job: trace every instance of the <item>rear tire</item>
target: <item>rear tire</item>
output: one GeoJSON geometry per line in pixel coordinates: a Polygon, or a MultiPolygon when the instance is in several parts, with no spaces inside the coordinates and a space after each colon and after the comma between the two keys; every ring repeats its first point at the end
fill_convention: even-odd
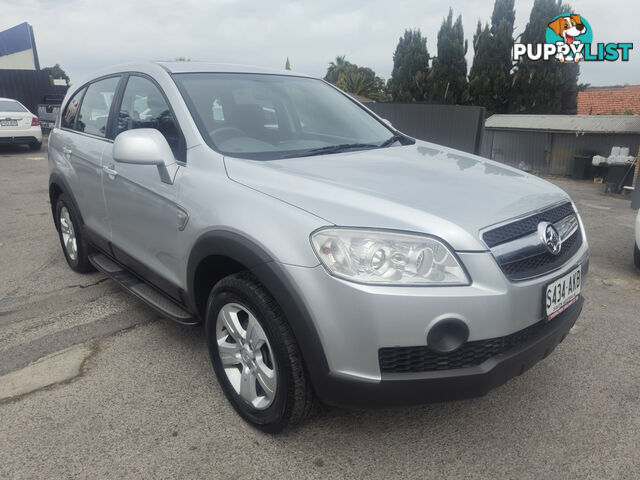
{"type": "Polygon", "coordinates": [[[70,268],[79,273],[84,273],[94,270],[88,258],[89,249],[83,235],[78,215],[74,207],[67,194],[63,193],[57,198],[55,222],[58,232],[60,241],[65,258],[70,268]]]}
{"type": "Polygon", "coordinates": [[[35,143],[30,143],[29,146],[30,150],[34,151],[38,151],[41,150],[42,144],[41,142],[33,142],[35,143]]]}
{"type": "Polygon", "coordinates": [[[640,268],[640,249],[637,243],[636,242],[634,249],[634,261],[635,265],[639,270],[640,268]]]}
{"type": "Polygon", "coordinates": [[[296,340],[280,308],[272,297],[250,272],[242,272],[224,278],[213,289],[209,297],[205,321],[206,336],[213,368],[223,391],[234,408],[245,421],[264,432],[276,433],[300,423],[311,412],[314,397],[296,340]]]}

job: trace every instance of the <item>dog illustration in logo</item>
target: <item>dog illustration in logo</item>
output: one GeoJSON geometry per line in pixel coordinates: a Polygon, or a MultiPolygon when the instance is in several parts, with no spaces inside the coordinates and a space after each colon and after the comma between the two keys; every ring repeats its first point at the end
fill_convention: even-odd
{"type": "MultiPolygon", "coordinates": [[[[582,23],[581,16],[576,14],[570,14],[570,15],[558,17],[557,19],[548,24],[548,27],[557,35],[563,38],[563,42],[557,42],[556,45],[560,46],[564,44],[569,45],[582,43],[575,38],[587,32],[587,27],[582,23]]],[[[555,57],[562,62],[567,61],[578,61],[584,56],[580,53],[576,53],[574,59],[574,56],[570,54],[566,56],[559,52],[555,57]]]]}

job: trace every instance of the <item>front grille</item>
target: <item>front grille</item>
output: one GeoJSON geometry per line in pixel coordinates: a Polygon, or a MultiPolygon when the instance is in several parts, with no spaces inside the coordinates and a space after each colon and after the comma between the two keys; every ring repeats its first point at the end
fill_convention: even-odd
{"type": "Polygon", "coordinates": [[[506,352],[512,348],[528,340],[550,324],[545,321],[541,321],[524,329],[507,336],[489,339],[468,342],[456,351],[449,354],[436,353],[430,350],[428,346],[402,347],[387,347],[379,349],[379,363],[381,372],[390,373],[412,373],[456,369],[476,366],[495,356],[506,352]]]}
{"type": "Polygon", "coordinates": [[[511,241],[537,231],[538,225],[541,221],[546,221],[551,223],[555,223],[569,215],[574,213],[571,203],[566,203],[546,211],[535,214],[531,216],[488,231],[483,234],[483,239],[489,248],[511,241]]]}
{"type": "Polygon", "coordinates": [[[545,274],[560,267],[570,258],[576,253],[582,244],[582,236],[579,228],[573,235],[563,242],[561,250],[558,255],[554,255],[548,252],[535,256],[500,265],[505,274],[512,280],[521,280],[545,274]]]}
{"type": "MultiPolygon", "coordinates": [[[[565,263],[578,251],[583,242],[582,234],[579,228],[574,234],[563,242],[559,255],[554,255],[545,250],[538,254],[506,263],[498,261],[500,267],[510,280],[519,281],[546,274],[561,267],[565,263]]],[[[504,244],[511,242],[519,238],[537,233],[539,223],[544,221],[552,223],[556,223],[566,217],[575,213],[571,203],[566,203],[558,206],[488,231],[483,234],[483,240],[492,248],[499,245],[503,245],[502,249],[510,247],[504,244]]],[[[519,248],[514,244],[514,249],[519,248]]]]}

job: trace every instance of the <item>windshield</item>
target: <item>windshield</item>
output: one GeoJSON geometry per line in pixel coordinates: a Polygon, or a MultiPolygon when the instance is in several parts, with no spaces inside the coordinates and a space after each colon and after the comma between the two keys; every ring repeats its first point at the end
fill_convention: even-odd
{"type": "Polygon", "coordinates": [[[26,108],[17,102],[12,100],[0,100],[0,112],[27,112],[26,108]]]}
{"type": "Polygon", "coordinates": [[[212,148],[228,156],[265,160],[389,146],[394,132],[344,95],[320,80],[309,78],[279,75],[222,73],[174,74],[176,81],[202,134],[212,148]]]}

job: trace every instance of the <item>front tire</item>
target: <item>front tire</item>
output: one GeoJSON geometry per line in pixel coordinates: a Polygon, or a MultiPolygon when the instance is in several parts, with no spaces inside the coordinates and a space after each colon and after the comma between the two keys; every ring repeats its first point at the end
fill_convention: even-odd
{"type": "Polygon", "coordinates": [[[80,225],[79,217],[72,203],[67,195],[64,193],[58,197],[55,210],[56,214],[55,219],[60,241],[65,258],[70,268],[79,273],[86,273],[93,269],[88,258],[89,249],[82,232],[80,225]]]}
{"type": "Polygon", "coordinates": [[[214,370],[223,391],[234,408],[246,422],[265,432],[276,433],[293,426],[303,420],[312,409],[313,394],[296,340],[277,303],[254,276],[246,271],[224,278],[214,287],[209,297],[205,322],[206,337],[214,370]]]}
{"type": "Polygon", "coordinates": [[[636,242],[634,249],[634,262],[636,267],[640,269],[640,249],[637,243],[636,242]]]}

